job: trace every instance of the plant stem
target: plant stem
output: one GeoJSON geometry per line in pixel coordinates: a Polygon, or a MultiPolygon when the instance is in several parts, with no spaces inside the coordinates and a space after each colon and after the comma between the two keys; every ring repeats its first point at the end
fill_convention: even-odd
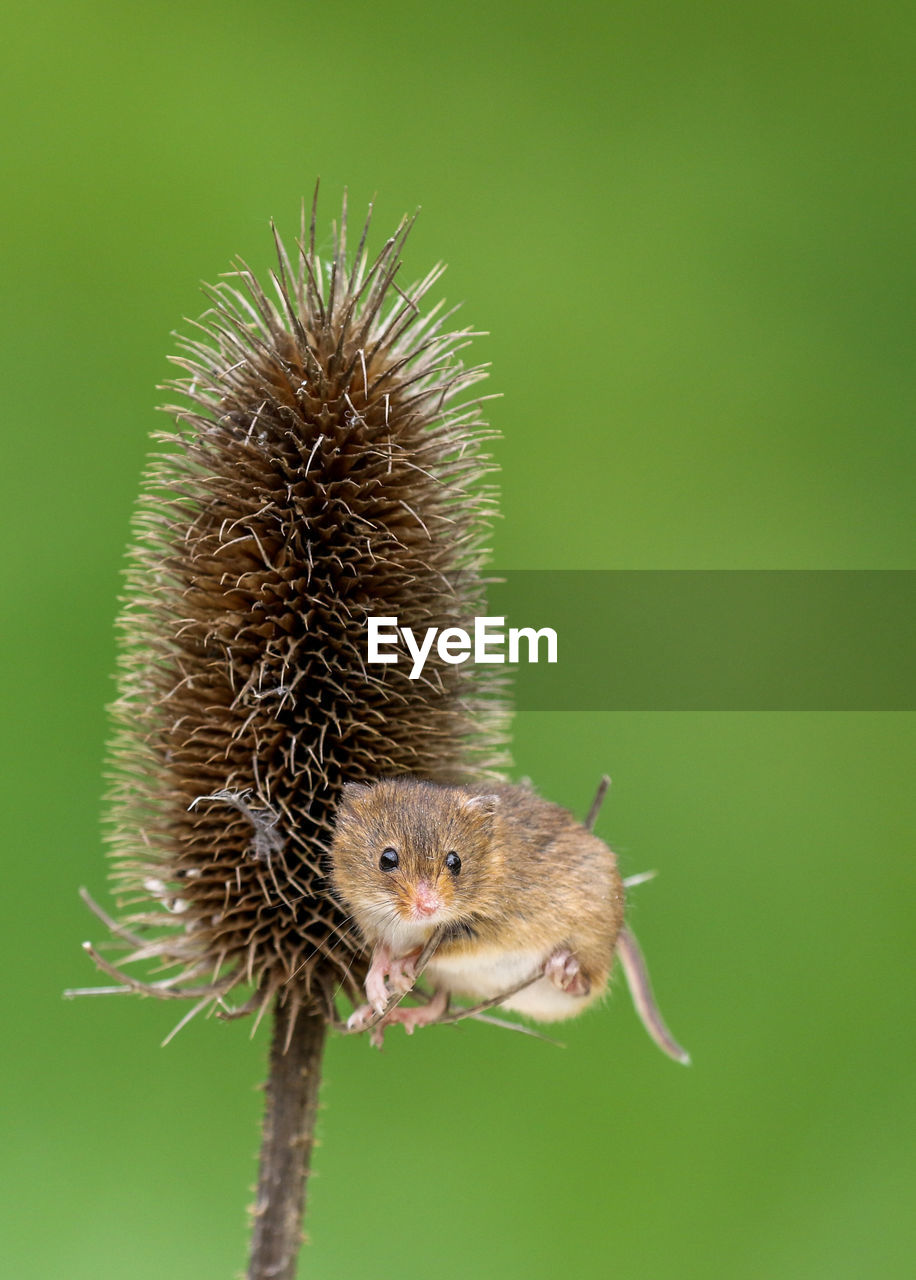
{"type": "Polygon", "coordinates": [[[294,1280],[298,1255],[301,1244],[306,1182],[309,1173],[320,1082],[322,1052],[328,1026],[323,1015],[299,1011],[290,1036],[291,1001],[281,1005],[279,999],[275,1005],[256,1206],[247,1280],[294,1280]]]}

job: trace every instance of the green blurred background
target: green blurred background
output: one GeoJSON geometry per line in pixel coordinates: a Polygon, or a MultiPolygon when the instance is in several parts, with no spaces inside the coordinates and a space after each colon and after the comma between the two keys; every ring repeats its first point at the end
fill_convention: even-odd
{"type": "MultiPolygon", "coordinates": [[[[75,896],[82,882],[107,902],[98,813],[121,553],[176,325],[203,309],[198,287],[240,253],[261,269],[270,263],[269,217],[292,231],[301,197],[321,175],[325,231],[347,183],[357,212],[377,193],[375,247],[404,211],[424,206],[406,255],[412,276],[447,258],[445,292],[487,336],[475,348],[491,364],[505,518],[495,530],[494,563],[505,568],[911,568],[915,16],[909,4],[798,3],[332,4],[200,0],[135,4],[47,2],[4,18],[3,378],[6,557],[3,937],[6,956],[3,1174],[4,1270],[22,1280],[221,1280],[243,1268],[266,1036],[238,1024],[194,1023],[165,1051],[158,1044],[182,1010],[130,998],[64,1003],[61,989],[95,981],[78,943],[101,932],[75,896]]],[[[657,866],[660,879],[639,891],[633,913],[666,1015],[695,1058],[688,1071],[665,1060],[642,1033],[625,992],[563,1032],[564,1050],[477,1025],[390,1038],[383,1056],[356,1039],[330,1043],[304,1275],[403,1277],[899,1277],[912,1263],[911,811],[907,783],[914,722],[907,714],[525,713],[515,723],[515,762],[549,797],[583,811],[603,769],[615,782],[599,826],[629,872],[657,866]]]]}

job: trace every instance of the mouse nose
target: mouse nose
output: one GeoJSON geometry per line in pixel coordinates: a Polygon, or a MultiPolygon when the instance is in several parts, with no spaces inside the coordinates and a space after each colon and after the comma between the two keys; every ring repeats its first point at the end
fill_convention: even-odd
{"type": "Polygon", "coordinates": [[[418,914],[425,916],[432,916],[442,907],[442,901],[439,895],[424,879],[417,883],[415,894],[415,908],[418,914]]]}

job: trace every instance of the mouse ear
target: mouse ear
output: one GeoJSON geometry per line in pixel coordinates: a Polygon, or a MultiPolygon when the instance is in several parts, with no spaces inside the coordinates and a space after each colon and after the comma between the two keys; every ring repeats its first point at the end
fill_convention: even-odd
{"type": "Polygon", "coordinates": [[[348,802],[353,803],[368,798],[371,794],[373,789],[370,784],[358,782],[348,782],[343,785],[341,793],[341,802],[348,802]]]}
{"type": "Polygon", "coordinates": [[[483,795],[473,795],[464,799],[464,807],[476,811],[487,814],[491,814],[496,810],[501,800],[497,794],[485,794],[483,795]]]}

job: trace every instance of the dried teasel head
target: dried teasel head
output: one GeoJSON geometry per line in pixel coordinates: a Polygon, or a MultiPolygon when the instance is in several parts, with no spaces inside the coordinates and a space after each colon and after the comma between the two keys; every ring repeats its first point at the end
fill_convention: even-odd
{"type": "Polygon", "coordinates": [[[329,892],[324,859],[343,782],[409,773],[443,781],[489,776],[505,765],[506,704],[492,667],[451,666],[432,654],[420,680],[410,681],[404,665],[367,666],[366,618],[388,615],[411,627],[463,625],[484,609],[484,542],[494,505],[479,401],[464,395],[484,374],[458,360],[470,331],[449,329],[440,307],[420,308],[441,267],[408,290],[395,283],[410,222],[406,219],[371,264],[365,251],[368,221],[351,263],[347,258],[345,204],[328,262],[315,249],[315,209],[293,256],[275,236],[279,263],[268,296],[244,262],[207,293],[213,304],[175,361],[187,375],[173,385],[186,405],[168,408],[177,425],[147,469],[136,518],[121,627],[120,681],[111,754],[111,850],[122,921],[105,918],[124,953],[115,964],[90,948],[98,964],[125,986],[157,995],[196,998],[194,1010],[215,1007],[225,1014],[264,1010],[274,994],[331,1018],[336,989],[355,995],[364,970],[361,940],[329,892]],[[161,981],[127,976],[130,966],[147,961],[166,972],[161,981]]]}

